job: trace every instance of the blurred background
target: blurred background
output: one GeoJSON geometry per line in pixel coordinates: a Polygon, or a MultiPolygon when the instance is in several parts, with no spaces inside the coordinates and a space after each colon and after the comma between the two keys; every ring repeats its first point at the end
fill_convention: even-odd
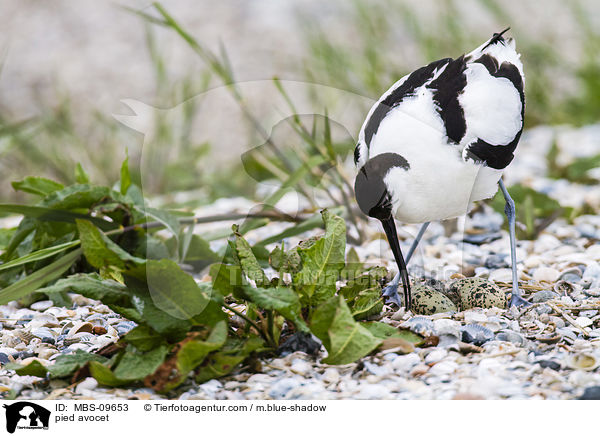
{"type": "MultiPolygon", "coordinates": [[[[164,204],[207,204],[223,197],[242,196],[254,200],[264,195],[260,183],[270,179],[280,184],[317,150],[331,157],[331,162],[318,161],[319,172],[302,181],[312,187],[328,183],[342,192],[337,202],[348,201],[345,166],[329,171],[352,151],[358,131],[370,106],[396,79],[437,58],[458,56],[476,47],[496,32],[510,26],[525,65],[527,109],[523,151],[533,142],[544,146],[531,146],[522,159],[539,160],[540,177],[562,179],[590,186],[598,183],[600,154],[600,3],[595,0],[553,0],[524,2],[517,0],[326,1],[230,0],[218,2],[198,1],[163,1],[160,7],[144,2],[78,0],[77,5],[67,1],[7,0],[0,3],[0,130],[0,201],[27,202],[30,198],[12,189],[10,181],[37,174],[71,184],[79,162],[97,184],[112,184],[118,177],[120,165],[128,152],[134,179],[143,179],[144,194],[162,198],[164,204]],[[343,125],[326,121],[327,117],[294,118],[298,106],[325,115],[344,109],[343,125]],[[269,118],[275,99],[287,107],[287,114],[269,118]],[[266,152],[247,153],[243,162],[240,154],[266,145],[266,152]],[[319,85],[293,87],[293,82],[319,85]],[[188,197],[172,194],[190,191],[188,197]],[[268,145],[283,144],[278,151],[268,145]]],[[[588,213],[597,198],[573,204],[588,213]]],[[[519,182],[529,175],[514,177],[519,182]]]]}

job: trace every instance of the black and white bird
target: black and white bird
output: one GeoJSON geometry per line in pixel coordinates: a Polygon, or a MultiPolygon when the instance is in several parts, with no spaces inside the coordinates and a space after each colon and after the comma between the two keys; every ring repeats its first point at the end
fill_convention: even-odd
{"type": "Polygon", "coordinates": [[[504,39],[505,29],[470,53],[454,59],[445,58],[418,69],[395,83],[372,107],[362,127],[354,154],[355,163],[359,169],[355,182],[355,194],[358,205],[365,214],[381,221],[400,271],[384,291],[384,295],[400,306],[397,287],[402,278],[405,306],[410,309],[411,299],[410,284],[406,266],[429,222],[454,218],[467,213],[473,202],[492,197],[500,186],[506,201],[505,209],[509,222],[512,269],[512,305],[530,304],[520,296],[517,279],[515,245],[515,207],[501,179],[503,171],[510,163],[522,132],[525,105],[523,67],[512,38],[504,39]],[[405,262],[399,245],[394,218],[406,223],[423,223],[405,262]]]}

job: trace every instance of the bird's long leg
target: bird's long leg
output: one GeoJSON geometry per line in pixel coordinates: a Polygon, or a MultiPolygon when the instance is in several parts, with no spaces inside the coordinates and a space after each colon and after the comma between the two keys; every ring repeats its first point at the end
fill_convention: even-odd
{"type": "Polygon", "coordinates": [[[506,201],[505,208],[505,213],[508,219],[510,239],[512,276],[512,292],[510,305],[514,306],[531,305],[528,301],[522,298],[518,285],[517,267],[516,258],[516,238],[515,233],[516,213],[515,204],[508,192],[504,184],[502,179],[499,179],[499,185],[506,201]]]}
{"type": "MultiPolygon", "coordinates": [[[[395,276],[391,282],[387,284],[385,288],[383,289],[382,296],[388,300],[395,303],[399,307],[401,306],[401,302],[398,296],[397,289],[401,279],[401,275],[400,270],[395,276]]],[[[406,266],[408,264],[417,247],[425,232],[430,222],[425,222],[421,227],[416,237],[411,246],[405,259],[406,266]]]]}
{"type": "Polygon", "coordinates": [[[409,263],[411,258],[424,234],[430,223],[431,222],[426,222],[421,225],[421,227],[418,233],[409,250],[405,259],[407,266],[409,263]]]}

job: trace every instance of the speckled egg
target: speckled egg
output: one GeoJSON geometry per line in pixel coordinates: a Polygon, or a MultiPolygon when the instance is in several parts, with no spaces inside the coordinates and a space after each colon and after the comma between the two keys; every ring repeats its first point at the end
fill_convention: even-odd
{"type": "Polygon", "coordinates": [[[412,291],[412,306],[411,308],[414,313],[422,315],[431,315],[437,313],[452,311],[457,311],[457,308],[453,302],[445,295],[437,290],[425,285],[414,285],[412,291]]]}
{"type": "Polygon", "coordinates": [[[460,297],[460,302],[461,310],[467,310],[476,307],[485,308],[498,307],[504,310],[507,306],[507,298],[505,292],[493,283],[485,279],[476,277],[474,278],[466,278],[458,280],[451,285],[458,293],[460,297]]]}

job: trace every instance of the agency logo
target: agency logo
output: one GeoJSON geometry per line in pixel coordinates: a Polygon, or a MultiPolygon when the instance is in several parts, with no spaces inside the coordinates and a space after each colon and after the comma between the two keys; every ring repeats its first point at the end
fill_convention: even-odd
{"type": "Polygon", "coordinates": [[[16,429],[48,429],[51,412],[42,406],[30,402],[20,401],[8,405],[4,405],[6,417],[6,428],[9,433],[14,433],[16,429]]]}

